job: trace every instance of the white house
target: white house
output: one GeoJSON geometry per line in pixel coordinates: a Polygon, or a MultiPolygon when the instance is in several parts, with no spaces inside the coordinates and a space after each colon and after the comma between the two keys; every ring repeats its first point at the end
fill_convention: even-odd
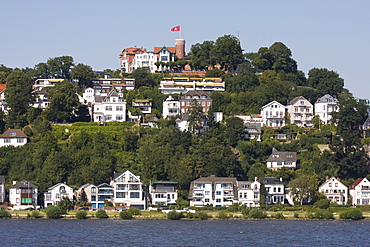
{"type": "Polygon", "coordinates": [[[296,168],[297,158],[297,153],[295,152],[279,152],[277,149],[273,148],[270,156],[267,160],[267,168],[271,169],[272,170],[276,170],[284,167],[294,169],[296,168]]]}
{"type": "Polygon", "coordinates": [[[368,179],[366,178],[359,178],[349,187],[349,191],[351,198],[352,196],[352,205],[369,205],[370,203],[370,183],[368,179]]]}
{"type": "Polygon", "coordinates": [[[330,177],[326,177],[326,181],[319,187],[319,192],[323,193],[328,199],[331,203],[336,203],[340,205],[346,205],[348,200],[348,188],[344,185],[341,183],[339,177],[338,179],[334,177],[328,178],[330,177]]]}
{"type": "Polygon", "coordinates": [[[175,99],[171,96],[169,96],[163,103],[163,110],[162,112],[163,118],[172,117],[174,117],[180,114],[180,101],[175,99]]]}
{"type": "Polygon", "coordinates": [[[69,198],[72,202],[73,200],[73,189],[65,184],[63,183],[59,183],[55,185],[49,188],[48,187],[48,191],[44,193],[44,204],[45,208],[50,205],[56,206],[57,205],[58,205],[62,198],[65,197],[69,198]]]}
{"type": "Polygon", "coordinates": [[[295,124],[300,127],[311,127],[314,114],[313,115],[314,111],[313,106],[307,99],[305,99],[302,95],[291,100],[287,106],[287,111],[290,117],[290,122],[291,124],[295,124]]]}
{"type": "Polygon", "coordinates": [[[318,115],[320,118],[321,124],[330,124],[331,122],[332,116],[332,112],[338,112],[339,110],[338,104],[338,100],[334,97],[328,94],[326,94],[322,97],[317,99],[315,103],[315,115],[318,115]]]}
{"type": "Polygon", "coordinates": [[[230,206],[234,203],[238,201],[237,187],[237,183],[236,178],[226,177],[217,177],[214,175],[207,177],[202,177],[195,180],[191,182],[189,192],[190,206],[202,207],[209,204],[215,207],[224,207],[230,206]]]}
{"type": "Polygon", "coordinates": [[[18,129],[7,129],[0,137],[0,147],[8,146],[12,146],[16,147],[24,145],[27,143],[27,137],[22,130],[18,129]]]}
{"type": "Polygon", "coordinates": [[[114,89],[112,89],[107,96],[95,96],[95,103],[93,106],[93,121],[102,124],[106,122],[111,122],[115,121],[120,122],[126,121],[126,102],[123,97],[123,92],[118,92],[114,89]]]}
{"type": "Polygon", "coordinates": [[[136,207],[144,211],[147,207],[146,199],[146,195],[144,190],[144,186],[139,176],[135,175],[128,170],[127,170],[119,174],[114,173],[114,178],[111,182],[111,184],[114,188],[114,198],[113,200],[116,206],[120,204],[131,207],[136,207]]]}
{"type": "Polygon", "coordinates": [[[3,204],[5,201],[6,196],[5,183],[5,178],[4,176],[0,176],[0,204],[3,204]]]}
{"type": "Polygon", "coordinates": [[[152,182],[150,185],[149,189],[149,193],[151,198],[151,204],[158,205],[175,205],[178,197],[178,194],[176,188],[178,183],[176,182],[152,182]]]}
{"type": "Polygon", "coordinates": [[[280,180],[274,177],[262,177],[262,182],[263,182],[266,189],[267,195],[266,200],[266,204],[284,204],[285,198],[285,187],[284,183],[280,180]]]}
{"type": "Polygon", "coordinates": [[[20,209],[25,209],[33,207],[34,204],[37,204],[37,186],[27,181],[24,180],[19,182],[15,181],[14,181],[12,186],[9,189],[9,201],[12,206],[13,204],[13,209],[19,210],[20,209]]]}
{"type": "Polygon", "coordinates": [[[261,115],[263,119],[263,125],[269,127],[281,127],[285,126],[285,113],[286,107],[280,103],[276,101],[272,101],[261,108],[261,115]]]}
{"type": "Polygon", "coordinates": [[[237,181],[238,197],[238,201],[239,205],[244,205],[247,207],[258,207],[261,205],[259,204],[260,198],[260,186],[261,184],[257,181],[256,177],[254,181],[237,181]]]}
{"type": "Polygon", "coordinates": [[[44,90],[45,87],[52,87],[56,85],[58,83],[64,81],[64,79],[38,79],[34,82],[33,89],[35,91],[39,91],[44,90]]]}

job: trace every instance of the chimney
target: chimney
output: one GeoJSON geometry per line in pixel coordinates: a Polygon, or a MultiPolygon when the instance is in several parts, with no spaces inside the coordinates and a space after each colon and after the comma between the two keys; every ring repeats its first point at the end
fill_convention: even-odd
{"type": "Polygon", "coordinates": [[[282,178],[280,176],[280,182],[282,182],[282,178]]]}
{"type": "Polygon", "coordinates": [[[339,178],[336,179],[340,182],[342,180],[339,178]]]}
{"type": "Polygon", "coordinates": [[[18,181],[13,181],[13,185],[15,185],[17,182],[18,181]]]}
{"type": "Polygon", "coordinates": [[[257,177],[255,177],[255,181],[257,181],[257,177]]]}
{"type": "Polygon", "coordinates": [[[327,176],[325,178],[327,182],[329,180],[329,176],[327,176]]]}

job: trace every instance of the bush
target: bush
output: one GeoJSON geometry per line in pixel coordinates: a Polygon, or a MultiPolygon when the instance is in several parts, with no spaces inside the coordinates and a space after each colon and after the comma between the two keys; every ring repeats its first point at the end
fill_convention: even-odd
{"type": "Polygon", "coordinates": [[[179,213],[174,210],[169,212],[168,211],[167,218],[167,219],[172,220],[180,220],[181,218],[181,213],[179,213]]]}
{"type": "Polygon", "coordinates": [[[40,212],[38,211],[33,211],[31,215],[32,218],[41,218],[40,212]]]}
{"type": "Polygon", "coordinates": [[[105,210],[99,209],[96,213],[96,215],[95,213],[96,218],[101,219],[109,218],[105,210]]]}
{"type": "Polygon", "coordinates": [[[251,218],[258,219],[262,219],[267,217],[266,212],[260,209],[252,209],[249,213],[249,217],[251,218]]]}
{"type": "Polygon", "coordinates": [[[227,212],[225,211],[222,211],[218,212],[218,217],[219,219],[223,219],[224,220],[229,218],[229,216],[227,212]]]}
{"type": "Polygon", "coordinates": [[[241,212],[243,216],[243,217],[247,218],[249,216],[250,210],[249,208],[244,208],[244,210],[243,208],[241,212]]]}
{"type": "Polygon", "coordinates": [[[322,209],[326,209],[330,207],[330,201],[327,199],[320,199],[320,200],[316,202],[313,204],[315,208],[316,207],[322,209]]]}
{"type": "Polygon", "coordinates": [[[328,210],[314,210],[316,211],[308,212],[306,216],[306,217],[310,219],[334,219],[334,217],[333,213],[328,210]]]}
{"type": "Polygon", "coordinates": [[[45,210],[47,218],[53,219],[57,219],[61,218],[62,215],[66,213],[66,211],[61,208],[57,206],[48,206],[45,210]]]}
{"type": "Polygon", "coordinates": [[[349,209],[351,210],[347,210],[340,213],[340,219],[346,219],[357,220],[362,219],[364,218],[361,210],[357,209],[349,209]]]}
{"type": "Polygon", "coordinates": [[[294,213],[293,217],[295,218],[299,218],[299,214],[298,213],[294,213]]]}
{"type": "Polygon", "coordinates": [[[82,210],[80,212],[79,210],[76,214],[76,218],[79,219],[87,219],[87,212],[82,210]]]}
{"type": "Polygon", "coordinates": [[[197,212],[196,214],[196,218],[199,218],[201,220],[206,220],[210,217],[209,216],[206,212],[197,212]]]}
{"type": "Polygon", "coordinates": [[[1,206],[0,209],[0,218],[10,218],[11,216],[11,214],[3,208],[1,206]]]}
{"type": "Polygon", "coordinates": [[[120,219],[127,220],[132,219],[132,214],[130,212],[126,211],[121,211],[119,214],[120,219]]]}
{"type": "Polygon", "coordinates": [[[281,213],[276,213],[273,217],[273,218],[278,219],[285,219],[285,216],[281,213]]]}
{"type": "Polygon", "coordinates": [[[141,210],[135,207],[130,207],[128,210],[128,212],[132,213],[130,214],[133,215],[141,215],[141,210]]]}

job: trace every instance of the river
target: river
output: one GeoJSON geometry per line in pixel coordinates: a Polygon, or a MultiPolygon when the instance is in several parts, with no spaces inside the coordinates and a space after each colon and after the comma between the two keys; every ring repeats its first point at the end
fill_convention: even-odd
{"type": "Polygon", "coordinates": [[[34,219],[5,219],[0,221],[0,246],[124,246],[257,246],[370,246],[370,221],[339,221],[275,220],[232,220],[226,221],[217,220],[195,221],[183,220],[179,221],[161,220],[60,220],[34,219]]]}

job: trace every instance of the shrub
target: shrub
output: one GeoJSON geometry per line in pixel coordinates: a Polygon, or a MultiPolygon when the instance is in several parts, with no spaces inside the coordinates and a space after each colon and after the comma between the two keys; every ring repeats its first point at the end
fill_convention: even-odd
{"type": "Polygon", "coordinates": [[[33,211],[31,215],[32,218],[41,218],[40,212],[38,211],[33,211]]]}
{"type": "Polygon", "coordinates": [[[96,215],[95,213],[96,218],[100,219],[109,218],[105,210],[99,209],[96,213],[96,215]]]}
{"type": "Polygon", "coordinates": [[[347,210],[340,213],[340,219],[346,219],[357,220],[362,219],[364,218],[361,210],[357,209],[349,209],[351,210],[347,210]]]}
{"type": "Polygon", "coordinates": [[[10,218],[11,216],[10,212],[6,211],[4,208],[0,207],[0,218],[10,218]]]}
{"type": "Polygon", "coordinates": [[[57,219],[61,218],[62,215],[66,213],[66,211],[61,208],[57,206],[48,206],[45,210],[47,218],[53,219],[57,219]]]}
{"type": "Polygon", "coordinates": [[[250,211],[250,209],[248,208],[244,208],[244,210],[243,208],[241,212],[242,214],[246,219],[249,215],[250,211]]]}
{"type": "Polygon", "coordinates": [[[334,219],[333,213],[328,210],[314,210],[316,211],[308,212],[306,216],[306,217],[310,219],[334,219]]]}
{"type": "Polygon", "coordinates": [[[260,209],[252,209],[249,213],[249,217],[251,218],[258,219],[262,219],[267,217],[266,212],[260,209]]]}
{"type": "Polygon", "coordinates": [[[78,211],[76,214],[76,218],[79,219],[87,219],[87,212],[85,211],[78,211]]]}
{"type": "Polygon", "coordinates": [[[180,220],[181,218],[181,213],[179,213],[174,210],[169,212],[168,211],[167,218],[167,219],[172,220],[180,220]]]}
{"type": "Polygon", "coordinates": [[[281,213],[276,213],[273,217],[276,219],[285,219],[285,216],[281,213]]]}
{"type": "Polygon", "coordinates": [[[132,219],[132,214],[130,212],[126,211],[121,211],[119,214],[120,219],[127,220],[132,219]]]}
{"type": "Polygon", "coordinates": [[[201,220],[206,220],[210,217],[209,216],[206,212],[197,212],[196,214],[196,218],[199,218],[201,220]]]}
{"type": "Polygon", "coordinates": [[[299,218],[299,214],[298,213],[294,213],[293,217],[295,218],[299,218]]]}
{"type": "Polygon", "coordinates": [[[227,212],[225,211],[222,211],[218,212],[218,217],[219,219],[223,219],[224,220],[229,218],[229,216],[227,212]]]}
{"type": "Polygon", "coordinates": [[[130,211],[131,215],[141,215],[141,213],[140,209],[139,209],[135,207],[130,207],[128,210],[129,213],[130,211]]]}
{"type": "Polygon", "coordinates": [[[316,207],[322,209],[326,209],[330,207],[330,201],[327,199],[320,199],[320,200],[316,202],[313,204],[315,208],[316,207]]]}

